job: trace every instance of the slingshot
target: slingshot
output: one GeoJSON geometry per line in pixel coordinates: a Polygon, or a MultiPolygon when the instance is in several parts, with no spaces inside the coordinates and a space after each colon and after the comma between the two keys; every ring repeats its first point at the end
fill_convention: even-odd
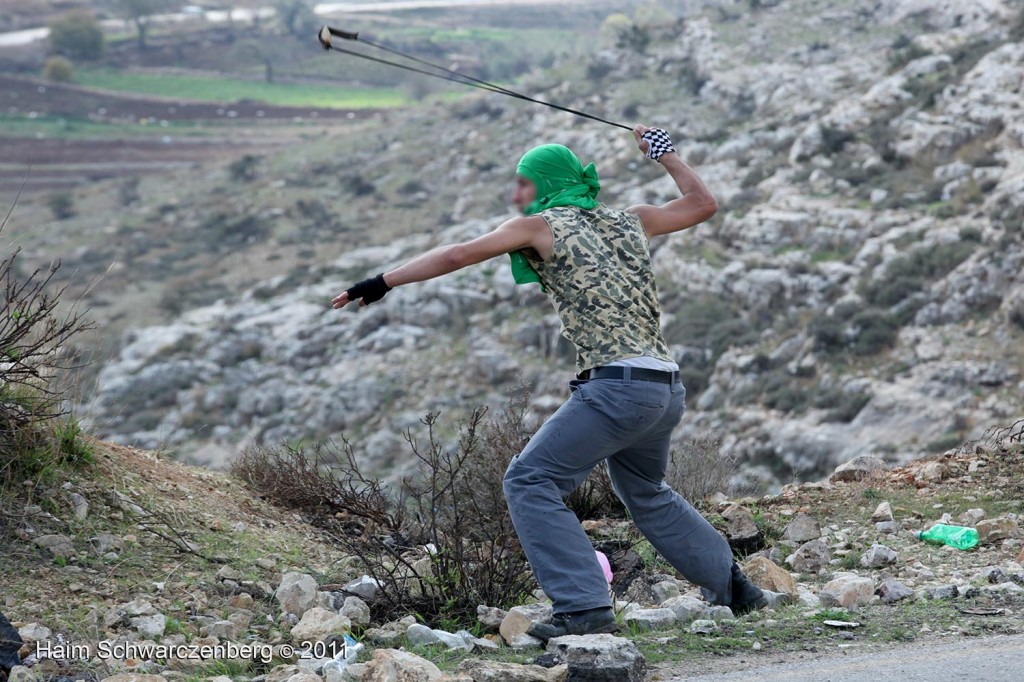
{"type": "Polygon", "coordinates": [[[446,80],[528,101],[627,130],[633,130],[632,127],[574,109],[539,100],[478,78],[473,77],[411,55],[406,54],[388,46],[365,39],[360,39],[357,32],[344,31],[324,24],[318,34],[318,39],[323,49],[351,55],[371,61],[446,80]],[[338,47],[333,44],[334,38],[359,42],[439,71],[432,71],[338,47]]]}

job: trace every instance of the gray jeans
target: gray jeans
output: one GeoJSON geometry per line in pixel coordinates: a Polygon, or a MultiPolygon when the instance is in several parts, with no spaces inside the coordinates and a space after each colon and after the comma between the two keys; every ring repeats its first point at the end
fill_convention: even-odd
{"type": "Polygon", "coordinates": [[[628,373],[621,378],[570,379],[570,398],[538,429],[521,453],[512,458],[502,482],[512,521],[535,578],[551,601],[554,614],[611,605],[608,585],[591,543],[574,513],[565,506],[564,499],[584,481],[593,467],[606,458],[613,487],[636,525],[653,547],[713,604],[730,603],[732,554],[727,541],[692,505],[663,481],[670,454],[670,435],[686,411],[684,385],[632,379],[628,373]]]}

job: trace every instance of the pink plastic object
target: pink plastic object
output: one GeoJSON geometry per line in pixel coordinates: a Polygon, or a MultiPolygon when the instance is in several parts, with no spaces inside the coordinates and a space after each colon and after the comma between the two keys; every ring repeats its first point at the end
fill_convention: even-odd
{"type": "Polygon", "coordinates": [[[609,561],[606,556],[606,555],[599,551],[595,550],[596,555],[604,573],[606,579],[608,583],[611,583],[613,579],[613,575],[609,561]]]}

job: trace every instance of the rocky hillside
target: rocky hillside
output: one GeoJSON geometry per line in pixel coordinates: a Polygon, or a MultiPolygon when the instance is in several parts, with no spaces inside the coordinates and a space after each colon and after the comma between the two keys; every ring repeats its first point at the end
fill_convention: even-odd
{"type": "Polygon", "coordinates": [[[94,442],[94,465],[21,486],[24,502],[9,519],[11,532],[0,534],[2,610],[0,641],[0,680],[8,671],[10,682],[44,682],[49,680],[299,682],[498,681],[551,682],[572,679],[621,682],[685,679],[687,675],[810,657],[873,651],[911,641],[917,645],[1024,631],[1024,531],[1022,422],[946,453],[892,468],[877,458],[861,457],[841,465],[828,479],[785,486],[778,495],[730,499],[723,495],[699,504],[729,540],[751,578],[760,585],[791,594],[792,604],[736,617],[727,607],[711,607],[620,518],[586,518],[583,524],[596,545],[630,537],[630,551],[611,557],[619,634],[551,639],[546,649],[524,632],[531,622],[550,615],[550,603],[542,592],[508,610],[481,603],[473,627],[456,631],[411,613],[387,622],[374,619],[379,591],[352,556],[344,556],[307,514],[280,510],[235,478],[117,444],[94,442]],[[912,533],[943,521],[977,528],[981,545],[966,551],[922,543],[912,533]],[[335,643],[347,633],[361,648],[355,653],[302,655],[301,642],[335,643]],[[86,647],[66,656],[59,653],[64,645],[86,647]]]}
{"type": "MultiPolygon", "coordinates": [[[[943,450],[1024,412],[1021,350],[1024,346],[1024,92],[1024,21],[1012,0],[987,0],[969,7],[916,0],[783,0],[710,4],[682,19],[639,28],[621,45],[535,73],[524,87],[531,94],[621,120],[664,126],[719,199],[720,212],[705,225],[653,241],[665,334],[686,376],[689,410],[676,436],[681,439],[716,430],[725,434],[725,450],[745,464],[734,482],[754,492],[824,475],[839,463],[865,453],[896,463],[943,450]]],[[[534,389],[536,414],[543,417],[565,399],[574,359],[553,310],[536,285],[513,286],[506,256],[435,280],[402,287],[366,310],[332,310],[329,299],[356,280],[399,265],[431,247],[484,234],[512,214],[506,200],[516,159],[534,143],[560,141],[597,166],[610,205],[667,201],[677,192],[661,168],[639,156],[630,134],[484,93],[468,102],[393,115],[385,121],[320,137],[279,156],[258,159],[244,179],[215,166],[142,187],[144,198],[121,223],[103,230],[83,219],[67,225],[86,273],[119,263],[95,294],[112,314],[108,334],[123,328],[81,408],[104,438],[218,466],[245,442],[294,442],[344,433],[361,441],[362,456],[380,471],[400,472],[405,464],[401,431],[430,408],[458,414],[479,403],[500,404],[519,381],[534,389]]]]}

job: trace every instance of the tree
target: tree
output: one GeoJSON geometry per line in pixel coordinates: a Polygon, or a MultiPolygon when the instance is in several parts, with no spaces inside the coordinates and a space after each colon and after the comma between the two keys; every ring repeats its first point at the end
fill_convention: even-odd
{"type": "Polygon", "coordinates": [[[654,25],[663,25],[670,24],[675,18],[673,14],[662,6],[657,0],[651,0],[639,6],[634,11],[634,17],[635,23],[645,26],[654,25]]]}
{"type": "Polygon", "coordinates": [[[283,28],[290,34],[297,37],[302,37],[312,33],[318,26],[319,22],[310,5],[304,0],[276,0],[273,4],[278,21],[283,28]]]}
{"type": "Polygon", "coordinates": [[[282,45],[280,40],[260,39],[254,41],[245,41],[238,43],[234,51],[240,58],[248,58],[255,57],[264,67],[265,82],[270,83],[274,82],[274,65],[287,58],[288,47],[282,45]]]}
{"type": "Polygon", "coordinates": [[[160,0],[117,0],[117,4],[126,19],[134,23],[137,31],[138,46],[140,50],[146,49],[146,36],[148,29],[149,17],[160,10],[161,6],[160,0]]]}
{"type": "Polygon", "coordinates": [[[50,23],[48,40],[52,51],[74,59],[93,60],[102,56],[105,47],[104,36],[101,28],[95,17],[88,13],[79,11],[66,14],[50,23]]]}
{"type": "Polygon", "coordinates": [[[620,13],[614,13],[607,16],[600,27],[600,32],[602,37],[606,43],[613,45],[617,43],[621,34],[628,31],[633,22],[626,14],[620,13]]]}

